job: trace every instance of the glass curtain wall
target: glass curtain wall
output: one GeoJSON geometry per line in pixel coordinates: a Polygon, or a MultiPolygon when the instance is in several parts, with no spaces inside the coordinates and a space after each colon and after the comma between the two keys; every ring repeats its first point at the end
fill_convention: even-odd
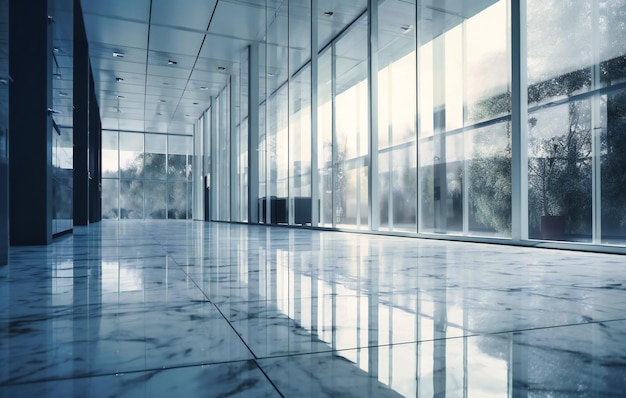
{"type": "Polygon", "coordinates": [[[288,67],[289,77],[289,171],[289,223],[301,225],[312,223],[311,213],[312,209],[311,171],[311,66],[307,63],[311,57],[311,2],[289,2],[289,62],[288,67]]]}
{"type": "MultiPolygon", "coordinates": [[[[441,11],[432,5],[424,4],[419,8],[418,35],[420,40],[418,57],[419,111],[419,232],[438,233],[461,235],[511,236],[511,169],[510,80],[511,60],[509,44],[510,32],[508,1],[496,1],[467,18],[441,11]]],[[[472,7],[467,3],[469,13],[472,7]]]]}
{"type": "Polygon", "coordinates": [[[333,58],[335,76],[333,101],[334,105],[334,126],[335,139],[333,143],[333,162],[334,182],[333,186],[334,204],[334,222],[336,227],[355,229],[368,229],[369,212],[368,207],[369,200],[368,195],[369,139],[368,114],[367,41],[367,19],[365,14],[344,33],[335,43],[333,58]]]}
{"type": "Polygon", "coordinates": [[[318,73],[317,80],[318,102],[318,112],[317,135],[318,146],[317,150],[318,162],[318,168],[317,172],[319,177],[318,195],[319,199],[319,226],[324,227],[334,227],[333,210],[333,177],[334,173],[333,154],[333,127],[334,123],[333,114],[333,86],[332,47],[329,47],[318,56],[318,73]]]}
{"type": "Polygon", "coordinates": [[[266,165],[266,194],[262,206],[264,208],[265,222],[273,224],[284,224],[289,222],[288,206],[289,190],[289,87],[289,2],[273,3],[266,8],[266,74],[265,78],[266,102],[266,133],[265,137],[266,165]]]}
{"type": "Polygon", "coordinates": [[[415,41],[416,7],[414,3],[395,0],[388,0],[379,4],[378,15],[378,40],[379,44],[378,57],[378,126],[379,198],[380,230],[415,232],[417,227],[417,165],[416,132],[416,49],[415,41]]]}
{"type": "MultiPolygon", "coordinates": [[[[242,56],[238,90],[225,90],[213,101],[212,142],[214,219],[229,221],[233,191],[244,199],[250,173],[258,173],[258,204],[260,223],[306,225],[426,236],[440,234],[486,239],[542,240],[624,245],[626,238],[625,190],[626,166],[623,155],[626,106],[626,26],[626,1],[523,1],[521,14],[510,0],[466,0],[455,2],[386,0],[379,2],[370,33],[366,1],[340,3],[314,2],[265,2],[265,37],[259,44],[258,71],[249,74],[259,82],[258,164],[248,165],[247,131],[248,60],[242,56]],[[240,96],[237,140],[228,136],[230,92],[240,96]],[[376,79],[369,79],[369,34],[375,35],[375,52],[376,79]],[[515,21],[521,26],[522,48],[513,42],[515,21]],[[237,186],[230,184],[230,167],[237,167],[237,186]],[[318,215],[310,216],[313,196],[317,199],[318,215]],[[513,175],[513,167],[521,162],[523,172],[513,175]],[[317,48],[311,52],[313,32],[317,35],[317,48]],[[512,193],[521,188],[521,206],[514,206],[520,199],[512,193]],[[229,153],[241,157],[232,164],[228,159],[229,153]],[[513,126],[518,114],[524,126],[513,126]],[[524,76],[516,73],[518,61],[524,76]],[[514,90],[520,81],[522,94],[514,90]],[[370,115],[377,125],[370,126],[370,115]]],[[[247,216],[246,204],[240,203],[241,220],[247,216]]],[[[120,176],[120,181],[134,178],[120,176]]]]}
{"type": "Polygon", "coordinates": [[[210,116],[207,134],[210,141],[208,145],[210,162],[208,181],[210,194],[211,212],[211,220],[226,221],[234,221],[231,216],[231,210],[236,204],[231,203],[231,197],[236,200],[238,184],[232,184],[231,177],[231,145],[237,145],[238,140],[231,138],[230,95],[230,82],[222,90],[217,97],[213,98],[212,106],[209,110],[210,116]]]}
{"type": "Polygon", "coordinates": [[[182,219],[191,218],[192,213],[191,204],[192,200],[191,177],[193,147],[192,136],[182,136],[103,130],[102,135],[102,219],[182,219]]]}
{"type": "Polygon", "coordinates": [[[238,208],[238,213],[239,221],[244,222],[248,222],[248,186],[249,182],[248,177],[249,170],[248,163],[248,119],[249,121],[248,108],[249,85],[248,74],[249,71],[247,55],[241,62],[239,85],[239,96],[240,122],[238,126],[238,131],[239,143],[237,149],[238,158],[237,159],[237,169],[239,188],[239,196],[240,204],[238,208]]]}
{"type": "Polygon", "coordinates": [[[626,168],[622,149],[626,149],[625,121],[626,109],[626,43],[623,39],[626,35],[626,4],[622,1],[607,2],[598,0],[574,2],[527,0],[528,116],[528,208],[529,238],[533,239],[624,244],[626,236],[626,210],[623,205],[626,198],[623,187],[626,168]]]}

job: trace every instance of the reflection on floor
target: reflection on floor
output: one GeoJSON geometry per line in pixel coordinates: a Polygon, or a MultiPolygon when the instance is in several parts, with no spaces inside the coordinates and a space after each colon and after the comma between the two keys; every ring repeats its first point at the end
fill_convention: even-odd
{"type": "Polygon", "coordinates": [[[483,397],[532,396],[622,396],[626,390],[626,257],[622,256],[321,231],[181,221],[110,221],[75,229],[75,233],[47,247],[11,248],[10,265],[0,268],[0,397],[86,396],[93,397],[281,396],[296,397],[345,396],[472,396],[483,397]]]}

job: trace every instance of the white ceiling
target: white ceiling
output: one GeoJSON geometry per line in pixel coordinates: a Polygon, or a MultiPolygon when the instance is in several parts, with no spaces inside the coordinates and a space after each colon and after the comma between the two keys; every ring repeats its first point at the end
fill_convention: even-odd
{"type": "MultiPolygon", "coordinates": [[[[288,5],[291,22],[287,24],[285,0],[81,0],[97,96],[104,128],[163,133],[192,134],[193,124],[209,106],[211,96],[216,96],[227,83],[231,75],[238,76],[247,46],[254,41],[267,39],[269,55],[272,47],[285,48],[289,39],[291,57],[310,53],[308,9],[297,6],[298,2],[288,5]],[[265,35],[265,25],[271,23],[270,31],[265,35]],[[122,53],[124,57],[113,57],[114,52],[122,53]]],[[[319,47],[323,47],[362,13],[366,6],[367,0],[318,0],[319,47]],[[332,18],[325,15],[328,10],[333,12],[332,18]]],[[[432,0],[421,2],[424,13],[441,14],[447,20],[431,33],[448,27],[484,8],[495,0],[448,0],[444,2],[432,0]],[[445,3],[446,10],[436,7],[445,3]]],[[[287,72],[279,67],[272,68],[272,60],[267,65],[272,81],[267,82],[268,88],[283,82],[287,72]]],[[[407,0],[385,0],[398,5],[388,17],[412,19],[405,11],[407,0]]],[[[357,63],[367,54],[366,50],[345,58],[357,63]]],[[[284,57],[287,51],[277,51],[275,57],[284,57]]],[[[381,45],[394,37],[387,38],[380,36],[381,45]]],[[[276,65],[287,64],[279,60],[273,60],[276,65]]],[[[305,63],[308,57],[297,62],[305,63]]],[[[266,71],[261,67],[260,75],[266,71]]]]}

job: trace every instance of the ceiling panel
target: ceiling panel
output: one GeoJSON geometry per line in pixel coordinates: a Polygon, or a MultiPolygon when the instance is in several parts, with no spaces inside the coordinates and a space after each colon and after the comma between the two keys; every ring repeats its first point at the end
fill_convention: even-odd
{"type": "Polygon", "coordinates": [[[147,44],[148,36],[148,24],[87,14],[84,16],[88,42],[102,43],[126,47],[145,48],[147,44]]]}
{"type": "Polygon", "coordinates": [[[134,0],[130,1],[126,0],[109,0],[105,1],[99,0],[81,0],[82,9],[84,14],[93,14],[121,19],[132,20],[148,23],[150,12],[150,0],[134,0]]]}
{"type": "Polygon", "coordinates": [[[258,39],[265,29],[266,19],[266,14],[263,6],[244,4],[236,4],[228,2],[220,1],[217,7],[215,16],[209,28],[209,33],[216,33],[220,35],[247,40],[253,40],[258,39]]]}
{"type": "Polygon", "coordinates": [[[167,77],[163,76],[149,75],[147,79],[147,87],[162,88],[165,90],[171,90],[169,89],[178,90],[184,90],[187,84],[187,78],[180,79],[182,78],[167,77]]]}
{"type": "Polygon", "coordinates": [[[146,94],[148,95],[157,96],[174,97],[181,98],[183,91],[182,89],[175,89],[156,86],[148,86],[146,89],[146,94]]]}
{"type": "Polygon", "coordinates": [[[196,62],[197,54],[190,55],[176,54],[166,52],[156,51],[148,51],[148,63],[151,65],[174,66],[180,68],[185,68],[191,70],[196,62]],[[171,65],[173,61],[175,64],[171,65]]]}
{"type": "Polygon", "coordinates": [[[198,54],[204,35],[203,33],[193,32],[169,27],[157,26],[152,25],[150,32],[150,45],[149,50],[165,52],[175,54],[179,54],[195,56],[198,54]]]}
{"type": "Polygon", "coordinates": [[[165,65],[160,65],[148,64],[148,75],[163,78],[164,81],[171,81],[167,78],[184,79],[185,83],[189,77],[191,73],[191,68],[183,68],[165,65]]]}
{"type": "Polygon", "coordinates": [[[145,73],[145,62],[143,63],[128,62],[118,61],[112,59],[106,58],[92,57],[91,60],[92,69],[95,70],[108,71],[114,75],[139,74],[145,73]]]}
{"type": "Polygon", "coordinates": [[[245,40],[229,37],[213,34],[207,34],[205,41],[200,54],[200,57],[226,61],[238,62],[241,58],[241,55],[245,52],[249,42],[245,40]]]}
{"type": "Polygon", "coordinates": [[[152,23],[156,25],[163,25],[205,32],[217,0],[179,0],[175,1],[169,0],[152,0],[152,23]]]}

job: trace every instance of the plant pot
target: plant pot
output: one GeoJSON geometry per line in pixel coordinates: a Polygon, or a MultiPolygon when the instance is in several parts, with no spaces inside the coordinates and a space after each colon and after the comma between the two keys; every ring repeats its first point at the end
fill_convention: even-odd
{"type": "Polygon", "coordinates": [[[564,240],[565,230],[565,216],[541,216],[541,227],[542,239],[547,240],[564,240]]]}

